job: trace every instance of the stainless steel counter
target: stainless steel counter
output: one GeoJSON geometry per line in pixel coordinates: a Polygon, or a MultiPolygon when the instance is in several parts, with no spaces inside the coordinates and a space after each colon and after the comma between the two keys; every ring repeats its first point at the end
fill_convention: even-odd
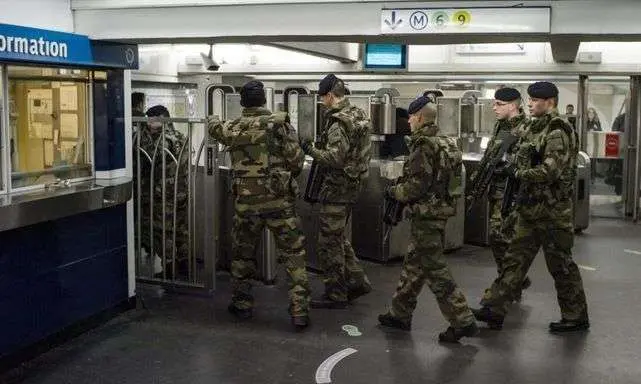
{"type": "Polygon", "coordinates": [[[95,180],[57,187],[51,189],[9,194],[0,196],[0,231],[6,231],[38,223],[57,219],[82,213],[101,209],[125,203],[132,197],[132,183],[131,178],[118,178],[107,180],[95,180]]]}

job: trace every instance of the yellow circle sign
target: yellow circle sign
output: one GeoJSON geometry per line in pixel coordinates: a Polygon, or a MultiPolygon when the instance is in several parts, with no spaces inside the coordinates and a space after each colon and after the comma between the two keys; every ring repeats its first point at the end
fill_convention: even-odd
{"type": "Polygon", "coordinates": [[[465,27],[469,25],[471,21],[471,15],[469,11],[464,10],[460,10],[460,11],[455,12],[452,17],[452,24],[459,27],[465,27]]]}

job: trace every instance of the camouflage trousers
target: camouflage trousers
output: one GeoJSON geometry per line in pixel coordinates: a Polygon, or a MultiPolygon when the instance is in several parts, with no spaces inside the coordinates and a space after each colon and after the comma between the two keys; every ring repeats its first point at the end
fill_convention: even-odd
{"type": "Polygon", "coordinates": [[[232,284],[232,302],[237,308],[244,309],[253,307],[254,300],[251,291],[251,279],[255,279],[257,274],[257,263],[255,257],[255,249],[266,226],[271,230],[274,236],[280,261],[285,264],[288,277],[288,284],[290,305],[289,309],[292,316],[298,316],[307,315],[310,301],[310,291],[306,267],[306,254],[304,246],[305,239],[302,230],[301,222],[293,207],[268,213],[253,215],[244,215],[236,211],[234,216],[232,233],[233,255],[231,266],[232,284]]]}
{"type": "Polygon", "coordinates": [[[509,245],[509,242],[513,234],[515,222],[509,217],[504,220],[501,212],[502,200],[496,199],[489,199],[489,206],[490,213],[489,222],[490,227],[489,238],[490,244],[497,267],[497,270],[500,275],[505,255],[509,245]]]}
{"type": "Polygon", "coordinates": [[[474,322],[474,318],[468,306],[465,296],[455,282],[445,261],[443,253],[444,229],[446,224],[446,220],[441,220],[413,217],[411,225],[411,237],[407,255],[405,257],[396,291],[392,298],[391,315],[401,319],[410,319],[417,304],[417,299],[426,281],[435,296],[442,314],[451,325],[456,328],[467,326],[474,322]]]}
{"type": "MultiPolygon", "coordinates": [[[[498,199],[489,199],[489,206],[490,213],[489,222],[490,228],[489,237],[490,245],[497,268],[497,274],[500,275],[503,267],[505,255],[509,246],[511,240],[514,235],[514,231],[516,223],[516,212],[511,212],[507,217],[503,217],[501,210],[502,206],[502,200],[498,199]]],[[[486,290],[484,298],[481,301],[481,305],[485,305],[485,297],[489,295],[489,290],[486,290]]],[[[520,296],[522,286],[518,286],[518,292],[515,292],[515,297],[520,296]]]]}
{"type": "Polygon", "coordinates": [[[346,205],[322,204],[319,211],[319,225],[320,229],[317,251],[321,267],[324,272],[323,279],[326,295],[331,299],[337,301],[347,301],[348,290],[365,285],[371,285],[350,243],[345,236],[345,229],[347,224],[350,207],[346,205]]]}
{"type": "Polygon", "coordinates": [[[514,236],[504,260],[503,269],[498,277],[493,283],[484,299],[484,304],[492,309],[497,314],[506,314],[513,297],[513,292],[517,291],[540,248],[542,247],[548,269],[554,280],[562,316],[565,320],[574,320],[587,318],[587,304],[581,276],[578,268],[571,255],[574,239],[572,218],[568,217],[562,220],[526,220],[518,213],[514,236]]]}

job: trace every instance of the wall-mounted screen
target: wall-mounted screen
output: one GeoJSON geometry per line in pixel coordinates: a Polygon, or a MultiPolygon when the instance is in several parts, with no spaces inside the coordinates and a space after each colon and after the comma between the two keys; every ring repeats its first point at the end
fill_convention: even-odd
{"type": "Polygon", "coordinates": [[[403,70],[407,69],[407,46],[400,44],[365,44],[364,61],[363,59],[364,69],[393,70],[403,70]]]}

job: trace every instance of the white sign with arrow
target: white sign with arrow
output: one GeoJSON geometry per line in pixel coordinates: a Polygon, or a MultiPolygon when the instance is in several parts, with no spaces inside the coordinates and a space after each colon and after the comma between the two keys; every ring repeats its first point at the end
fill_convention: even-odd
{"type": "Polygon", "coordinates": [[[497,34],[501,33],[540,34],[550,33],[550,7],[511,7],[509,8],[478,8],[456,9],[381,9],[381,34],[497,34]]]}

